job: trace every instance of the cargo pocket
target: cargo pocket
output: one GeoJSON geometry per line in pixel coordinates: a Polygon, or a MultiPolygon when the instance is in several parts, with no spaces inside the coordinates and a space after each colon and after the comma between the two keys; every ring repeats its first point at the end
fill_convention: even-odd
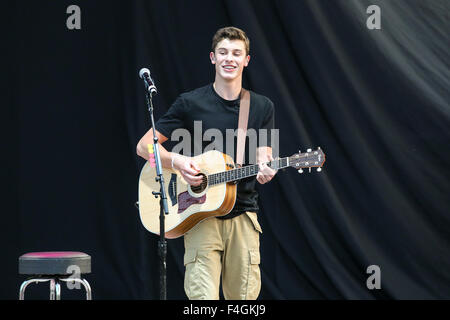
{"type": "Polygon", "coordinates": [[[254,229],[260,233],[262,233],[262,229],[257,219],[257,214],[256,212],[252,212],[248,211],[244,213],[249,217],[253,225],[254,229]]]}
{"type": "Polygon", "coordinates": [[[184,282],[184,287],[187,297],[191,297],[192,295],[192,282],[195,278],[196,277],[195,272],[196,268],[194,268],[194,265],[197,259],[197,249],[186,249],[184,256],[185,275],[184,282]]]}
{"type": "Polygon", "coordinates": [[[260,254],[259,249],[249,249],[249,270],[247,288],[245,299],[250,300],[256,300],[260,292],[261,286],[260,266],[259,268],[260,260],[260,254]]]}

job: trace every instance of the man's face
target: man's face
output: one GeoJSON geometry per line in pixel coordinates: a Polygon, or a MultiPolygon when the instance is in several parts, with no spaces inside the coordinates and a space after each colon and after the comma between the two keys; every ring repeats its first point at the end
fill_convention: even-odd
{"type": "Polygon", "coordinates": [[[227,81],[231,81],[241,77],[244,68],[249,64],[250,56],[246,54],[245,45],[244,41],[240,40],[234,40],[224,39],[218,43],[215,49],[215,52],[211,52],[210,55],[211,63],[215,65],[216,73],[216,77],[218,76],[227,81]]]}

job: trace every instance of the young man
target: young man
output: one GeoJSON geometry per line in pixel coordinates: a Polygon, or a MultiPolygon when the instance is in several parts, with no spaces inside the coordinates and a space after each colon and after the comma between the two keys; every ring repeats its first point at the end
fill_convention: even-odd
{"type": "MultiPolygon", "coordinates": [[[[259,242],[259,235],[261,228],[257,220],[257,193],[255,189],[255,180],[262,184],[269,182],[274,176],[276,172],[262,163],[273,160],[270,142],[258,141],[256,160],[259,164],[259,171],[256,177],[242,179],[237,186],[237,199],[233,210],[225,217],[205,219],[184,235],[185,248],[184,263],[186,268],[184,288],[189,299],[218,299],[221,277],[224,297],[228,299],[257,299],[261,286],[259,265],[260,261],[259,242]]],[[[160,143],[166,142],[176,128],[187,128],[193,137],[194,121],[200,121],[202,130],[213,128],[219,130],[225,138],[227,129],[237,129],[242,85],[242,72],[249,63],[249,39],[243,31],[234,27],[227,27],[218,30],[214,36],[210,56],[211,63],[215,66],[215,78],[214,83],[180,95],[165,115],[154,125],[160,143]]],[[[269,130],[274,128],[274,107],[272,102],[265,97],[250,91],[250,108],[248,122],[248,129],[269,130]]],[[[161,145],[160,152],[163,168],[177,168],[188,184],[197,185],[201,184],[201,177],[196,176],[200,169],[191,156],[180,155],[168,151],[161,145]]],[[[152,143],[152,131],[151,128],[137,144],[137,154],[148,160],[147,144],[152,143]]],[[[207,146],[211,141],[194,141],[193,145],[207,146]]],[[[249,157],[249,147],[246,142],[246,156],[249,157]]]]}

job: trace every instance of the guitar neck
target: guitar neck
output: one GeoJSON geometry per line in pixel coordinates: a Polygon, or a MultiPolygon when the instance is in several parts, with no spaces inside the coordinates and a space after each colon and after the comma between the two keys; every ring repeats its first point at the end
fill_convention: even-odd
{"type": "MultiPolygon", "coordinates": [[[[221,172],[209,175],[208,176],[208,185],[214,185],[230,182],[242,179],[257,175],[259,168],[258,164],[250,165],[221,172]]],[[[281,169],[285,168],[289,166],[289,157],[288,157],[266,162],[267,166],[275,170],[281,169]]]]}

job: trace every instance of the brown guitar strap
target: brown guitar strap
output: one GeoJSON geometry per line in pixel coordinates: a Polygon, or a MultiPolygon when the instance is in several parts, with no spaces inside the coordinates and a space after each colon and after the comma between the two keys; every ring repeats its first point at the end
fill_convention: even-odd
{"type": "Polygon", "coordinates": [[[244,161],[245,147],[247,128],[249,114],[250,102],[250,94],[248,90],[242,88],[241,92],[239,116],[238,127],[236,157],[236,164],[238,167],[242,167],[244,161]]]}

